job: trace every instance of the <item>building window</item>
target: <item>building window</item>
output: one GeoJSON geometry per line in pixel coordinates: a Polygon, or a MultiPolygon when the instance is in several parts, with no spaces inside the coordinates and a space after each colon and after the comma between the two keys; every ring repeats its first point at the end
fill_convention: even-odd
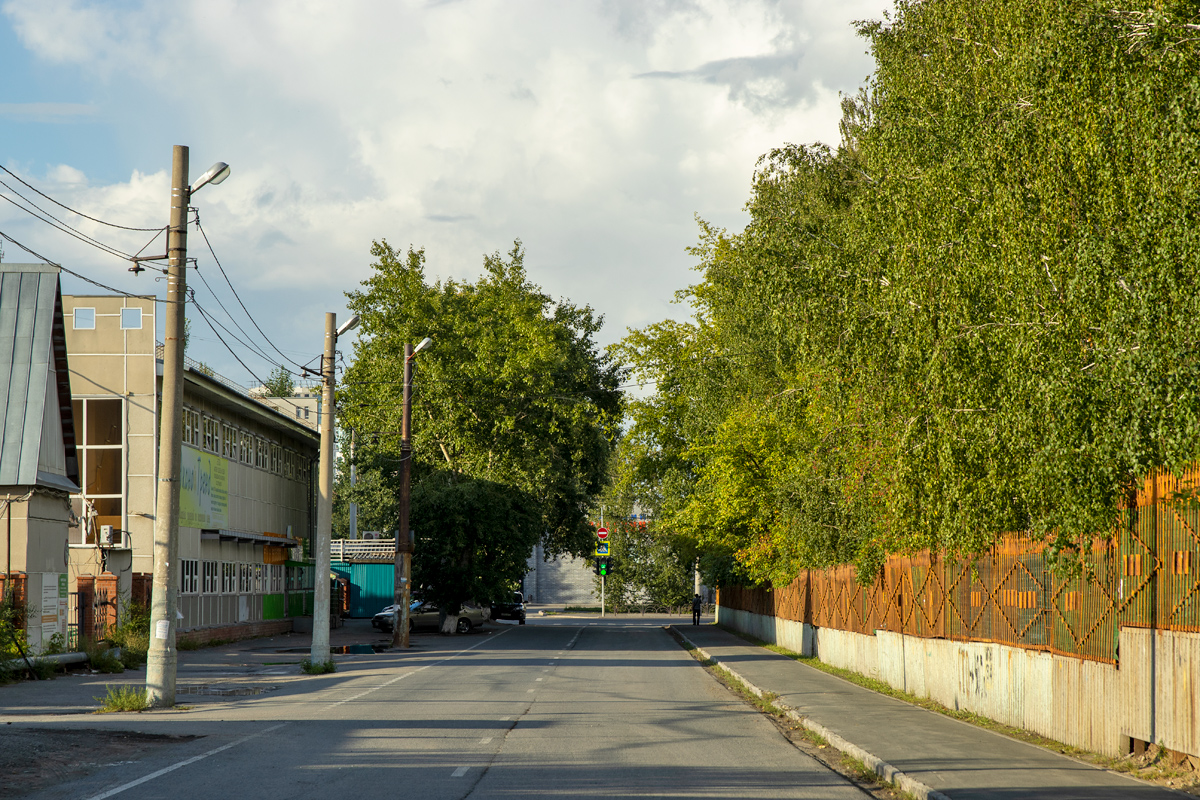
{"type": "Polygon", "coordinates": [[[237,462],[238,456],[238,432],[229,425],[222,425],[223,437],[222,455],[227,458],[237,462]]]}
{"type": "Polygon", "coordinates": [[[72,403],[82,488],[77,503],[77,512],[85,520],[78,538],[71,540],[83,544],[97,544],[101,525],[110,525],[116,530],[123,530],[123,499],[125,487],[124,428],[124,401],[119,397],[75,399],[72,403]]]}
{"type": "Polygon", "coordinates": [[[194,594],[198,593],[199,587],[199,564],[198,560],[190,559],[185,559],[181,561],[182,573],[182,580],[181,585],[183,594],[194,594]]]}
{"type": "Polygon", "coordinates": [[[78,330],[95,330],[95,308],[75,308],[73,315],[73,329],[78,330]]]}
{"type": "Polygon", "coordinates": [[[264,569],[264,564],[254,564],[254,593],[261,594],[265,592],[264,569]]]}
{"type": "Polygon", "coordinates": [[[252,591],[253,580],[252,565],[246,563],[238,564],[239,570],[239,593],[248,594],[252,591]]]}
{"type": "Polygon", "coordinates": [[[122,308],[120,314],[120,327],[124,330],[138,330],[142,329],[142,308],[122,308]]]}
{"type": "Polygon", "coordinates": [[[221,591],[225,594],[232,594],[237,592],[237,564],[230,562],[223,562],[221,565],[221,591]]]}
{"type": "Polygon", "coordinates": [[[252,463],[254,446],[254,437],[250,434],[244,432],[240,434],[240,459],[242,463],[248,464],[252,463]]]}
{"type": "Polygon", "coordinates": [[[284,565],[280,564],[270,565],[270,593],[277,594],[283,592],[284,572],[284,565]]]}
{"type": "Polygon", "coordinates": [[[271,460],[270,465],[270,471],[278,475],[281,471],[281,447],[272,443],[270,446],[270,456],[271,460]]]}
{"type": "Polygon", "coordinates": [[[258,437],[257,442],[257,450],[256,467],[264,470],[269,468],[268,442],[264,439],[258,437]]]}
{"type": "Polygon", "coordinates": [[[219,421],[210,417],[204,417],[203,422],[203,448],[211,452],[216,452],[219,447],[219,421]]]}
{"type": "Polygon", "coordinates": [[[183,410],[183,442],[195,446],[201,446],[203,442],[201,416],[199,412],[185,407],[183,410]]]}
{"type": "Polygon", "coordinates": [[[208,594],[216,594],[218,591],[218,564],[214,561],[204,561],[202,570],[203,580],[203,593],[208,594]]]}

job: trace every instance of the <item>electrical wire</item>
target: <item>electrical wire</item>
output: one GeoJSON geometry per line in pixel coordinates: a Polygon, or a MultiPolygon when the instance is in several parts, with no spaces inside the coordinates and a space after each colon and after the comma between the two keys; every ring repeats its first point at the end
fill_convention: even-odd
{"type": "Polygon", "coordinates": [[[74,238],[87,244],[124,260],[132,260],[131,255],[80,232],[49,214],[11,188],[7,183],[0,181],[0,186],[7,188],[35,209],[36,211],[26,207],[4,194],[0,193],[0,198],[37,219],[74,238]]]}
{"type": "Polygon", "coordinates": [[[270,340],[247,309],[230,280],[214,250],[202,226],[197,211],[194,221],[197,229],[201,234],[210,253],[235,298],[251,322],[265,341],[288,362],[303,370],[303,366],[289,357],[270,340]]]}
{"type": "MultiPolygon", "coordinates": [[[[144,299],[145,296],[127,292],[97,281],[49,259],[28,247],[0,229],[0,237],[39,259],[43,262],[90,284],[125,297],[144,299]]],[[[183,300],[175,301],[158,299],[154,297],[156,303],[183,303],[183,300]]]]}
{"type": "Polygon", "coordinates": [[[47,195],[1,164],[0,169],[39,195],[62,208],[76,215],[97,223],[122,230],[145,232],[159,231],[163,228],[142,228],[125,226],[101,220],[78,211],[62,203],[47,195]]]}

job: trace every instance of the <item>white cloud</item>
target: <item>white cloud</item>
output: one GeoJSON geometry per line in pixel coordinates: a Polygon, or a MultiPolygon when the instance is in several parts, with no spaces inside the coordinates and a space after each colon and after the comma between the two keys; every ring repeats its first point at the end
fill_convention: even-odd
{"type": "MultiPolygon", "coordinates": [[[[443,276],[475,276],[484,251],[504,250],[519,236],[528,247],[530,276],[553,294],[592,304],[609,317],[605,340],[617,340],[625,328],[682,312],[669,304],[674,291],[694,279],[685,247],[695,241],[694,212],[721,224],[739,226],[755,159],[781,143],[836,139],[839,91],[854,91],[871,69],[850,20],[880,15],[887,4],[700,0],[694,2],[505,0],[454,3],[286,2],[99,3],[80,0],[10,0],[3,9],[26,46],[40,59],[78,67],[78,81],[102,99],[104,116],[131,151],[152,151],[165,167],[173,142],[191,143],[193,178],[217,158],[234,165],[231,179],[196,196],[207,232],[266,328],[313,351],[320,346],[320,310],[341,307],[341,294],[367,275],[371,239],[426,246],[432,271],[443,276]]],[[[166,175],[157,171],[114,186],[77,188],[71,199],[121,220],[166,221],[166,175]]],[[[109,277],[121,278],[125,265],[103,263],[109,277]]],[[[23,159],[10,148],[0,159],[23,159]]]]}

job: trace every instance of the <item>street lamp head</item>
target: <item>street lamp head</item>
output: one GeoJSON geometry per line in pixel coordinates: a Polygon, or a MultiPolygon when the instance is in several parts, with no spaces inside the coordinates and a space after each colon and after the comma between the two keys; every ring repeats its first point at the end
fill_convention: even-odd
{"type": "Polygon", "coordinates": [[[219,184],[225,180],[230,174],[230,166],[224,162],[217,162],[211,167],[190,187],[189,192],[194,193],[206,184],[219,184]]]}
{"type": "Polygon", "coordinates": [[[426,337],[414,348],[413,353],[414,357],[418,353],[425,349],[432,344],[432,340],[430,337],[426,337]]]}
{"type": "Polygon", "coordinates": [[[336,334],[339,337],[356,327],[359,323],[360,319],[360,315],[354,315],[347,321],[337,329],[336,334]]]}

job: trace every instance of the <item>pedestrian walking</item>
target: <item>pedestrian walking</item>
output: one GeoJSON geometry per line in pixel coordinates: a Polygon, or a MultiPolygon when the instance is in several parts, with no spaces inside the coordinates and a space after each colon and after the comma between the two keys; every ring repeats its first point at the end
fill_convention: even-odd
{"type": "Polygon", "coordinates": [[[692,625],[699,625],[702,607],[702,602],[699,594],[695,594],[692,603],[692,625]]]}

